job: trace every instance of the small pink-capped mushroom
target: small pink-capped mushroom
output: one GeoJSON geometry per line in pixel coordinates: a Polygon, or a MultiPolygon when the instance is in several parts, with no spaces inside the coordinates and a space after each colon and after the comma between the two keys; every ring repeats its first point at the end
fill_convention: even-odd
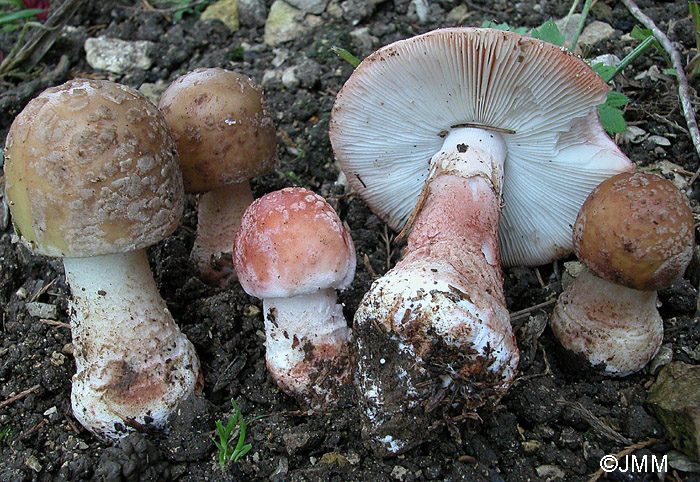
{"type": "Polygon", "coordinates": [[[632,168],[632,164],[605,133],[599,122],[596,107],[604,101],[609,87],[585,62],[557,46],[511,32],[473,28],[447,28],[386,45],[361,62],[339,93],[332,111],[329,135],[337,158],[352,187],[392,229],[410,231],[403,259],[369,289],[356,313],[353,326],[358,362],[355,379],[363,415],[363,435],[377,452],[386,455],[404,452],[422,441],[430,424],[431,412],[438,408],[493,406],[512,384],[519,356],[504,298],[501,257],[506,265],[541,265],[572,251],[571,227],[586,196],[601,180],[632,168]]]}
{"type": "Polygon", "coordinates": [[[657,290],[666,288],[682,276],[692,257],[694,238],[694,219],[687,198],[669,181],[659,176],[641,172],[619,174],[601,183],[584,202],[574,227],[573,237],[576,253],[585,267],[559,298],[552,315],[551,324],[554,333],[564,348],[606,375],[623,377],[641,370],[657,353],[663,341],[663,322],[657,310],[657,290]]]}
{"type": "Polygon", "coordinates": [[[108,81],[74,80],[46,90],[30,102],[14,120],[7,137],[5,152],[6,194],[15,228],[24,243],[37,254],[63,257],[66,279],[72,291],[70,320],[76,366],[71,395],[73,414],[81,424],[102,439],[120,438],[140,426],[163,427],[172,411],[202,384],[200,365],[193,347],[174,322],[151,274],[145,248],[166,238],[178,226],[182,213],[184,195],[173,138],[158,109],[137,91],[108,81]]]}
{"type": "Polygon", "coordinates": [[[234,262],[240,283],[248,294],[262,299],[266,334],[266,359],[268,368],[277,384],[287,393],[296,398],[303,404],[315,408],[329,407],[336,403],[340,390],[351,383],[350,348],[351,335],[335,291],[347,288],[353,280],[356,261],[352,239],[334,210],[321,196],[302,188],[286,188],[268,194],[254,201],[245,212],[235,241],[234,262]]]}
{"type": "Polygon", "coordinates": [[[231,242],[238,228],[242,214],[253,199],[249,180],[274,168],[277,162],[276,145],[276,131],[260,86],[247,76],[220,68],[209,68],[195,70],[176,79],[165,91],[158,105],[176,139],[186,193],[199,193],[197,234],[190,258],[203,280],[223,288],[236,277],[231,257],[231,242]]]}

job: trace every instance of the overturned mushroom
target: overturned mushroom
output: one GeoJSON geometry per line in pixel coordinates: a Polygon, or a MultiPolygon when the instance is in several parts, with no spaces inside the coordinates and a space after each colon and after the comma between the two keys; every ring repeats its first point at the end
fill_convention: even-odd
{"type": "Polygon", "coordinates": [[[66,279],[72,290],[70,319],[77,370],[73,378],[71,402],[76,419],[100,438],[117,438],[140,426],[162,427],[175,406],[201,385],[200,365],[192,345],[177,328],[154,282],[144,248],[165,238],[178,226],[183,207],[183,190],[172,136],[157,108],[132,88],[105,81],[75,80],[47,90],[30,102],[14,121],[8,134],[5,152],[6,197],[10,206],[13,223],[22,240],[37,254],[63,257],[66,279]]]}
{"type": "Polygon", "coordinates": [[[666,288],[682,276],[692,257],[694,220],[687,198],[666,179],[649,173],[621,173],[601,183],[590,195],[582,206],[574,228],[573,240],[576,252],[585,267],[558,300],[551,319],[552,330],[564,348],[608,375],[625,376],[640,370],[656,355],[663,341],[663,322],[656,308],[657,290],[666,288]]]}
{"type": "Polygon", "coordinates": [[[354,325],[359,365],[355,379],[365,418],[362,432],[380,454],[403,452],[421,441],[429,420],[426,414],[444,402],[458,402],[469,408],[495,403],[512,383],[519,357],[502,291],[501,254],[507,265],[534,265],[548,262],[571,251],[571,226],[585,197],[600,181],[633,166],[603,131],[595,107],[606,99],[608,85],[580,59],[557,46],[510,32],[487,29],[453,28],[437,30],[383,47],[361,63],[338,95],[331,115],[330,134],[335,154],[351,185],[393,229],[411,230],[403,260],[370,288],[356,314],[354,325]]]}
{"type": "Polygon", "coordinates": [[[163,94],[159,106],[175,136],[183,174],[185,191],[189,193],[199,193],[197,233],[191,255],[191,259],[202,278],[213,284],[223,287],[236,278],[231,256],[231,242],[238,228],[242,214],[253,199],[249,180],[270,170],[276,165],[276,132],[260,87],[248,77],[238,73],[218,68],[195,70],[176,79],[163,94]]]}
{"type": "Polygon", "coordinates": [[[266,333],[266,357],[268,369],[279,386],[303,404],[316,408],[328,407],[336,403],[340,391],[351,383],[350,350],[351,333],[337,299],[336,290],[347,288],[353,280],[356,264],[352,239],[333,209],[321,196],[302,188],[286,188],[268,194],[253,202],[244,215],[235,241],[234,260],[240,283],[248,294],[262,299],[266,333]]]}

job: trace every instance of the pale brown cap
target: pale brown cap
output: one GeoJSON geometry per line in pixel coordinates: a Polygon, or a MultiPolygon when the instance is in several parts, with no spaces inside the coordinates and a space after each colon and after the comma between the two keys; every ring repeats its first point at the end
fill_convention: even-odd
{"type": "Polygon", "coordinates": [[[31,101],[13,122],[6,141],[5,158],[6,193],[15,227],[22,239],[38,253],[51,256],[80,257],[110,254],[143,248],[164,239],[178,226],[182,212],[184,195],[174,142],[165,121],[156,107],[134,89],[108,81],[88,80],[72,80],[60,86],[48,89],[31,101]]]}
{"type": "Polygon", "coordinates": [[[234,244],[234,263],[241,285],[247,293],[260,298],[292,297],[331,288],[342,289],[349,286],[354,276],[356,262],[352,238],[331,206],[320,196],[303,188],[286,188],[268,194],[254,201],[245,212],[234,244]]]}
{"type": "Polygon", "coordinates": [[[245,75],[219,68],[196,69],[176,79],[163,94],[159,106],[174,134],[177,143],[186,192],[195,193],[207,192],[231,184],[240,183],[269,171],[277,164],[276,145],[276,131],[263,95],[262,88],[245,75]]]}
{"type": "Polygon", "coordinates": [[[642,172],[632,172],[619,174],[601,183],[589,196],[582,206],[574,227],[573,241],[578,256],[596,275],[607,280],[636,290],[653,291],[666,288],[682,276],[692,257],[694,238],[694,218],[687,198],[669,181],[659,176],[642,172]]]}

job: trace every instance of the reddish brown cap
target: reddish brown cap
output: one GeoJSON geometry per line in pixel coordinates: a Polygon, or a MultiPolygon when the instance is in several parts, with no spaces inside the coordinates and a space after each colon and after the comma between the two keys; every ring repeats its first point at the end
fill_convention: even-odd
{"type": "Polygon", "coordinates": [[[246,292],[259,298],[291,297],[330,288],[342,289],[348,287],[354,276],[356,259],[352,239],[334,210],[321,196],[302,188],[286,188],[268,194],[254,201],[245,212],[235,241],[234,252],[234,263],[241,284],[246,292]]]}
{"type": "Polygon", "coordinates": [[[581,209],[575,224],[573,237],[575,249],[580,259],[599,277],[630,288],[646,291],[654,291],[668,287],[683,274],[691,258],[694,239],[693,227],[694,221],[688,200],[670,181],[652,174],[640,172],[620,173],[604,181],[590,194],[581,209]]]}
{"type": "Polygon", "coordinates": [[[159,106],[176,139],[186,191],[193,193],[207,192],[227,185],[242,182],[264,173],[276,166],[276,132],[260,87],[247,76],[220,68],[196,69],[176,79],[163,94],[159,106]]]}
{"type": "Polygon", "coordinates": [[[72,80],[60,86],[47,89],[29,103],[15,119],[8,134],[5,152],[6,194],[17,231],[36,252],[51,256],[81,257],[110,254],[146,247],[163,239],[175,230],[179,223],[184,203],[183,187],[172,136],[159,110],[140,93],[126,86],[107,81],[89,80],[72,80]]]}

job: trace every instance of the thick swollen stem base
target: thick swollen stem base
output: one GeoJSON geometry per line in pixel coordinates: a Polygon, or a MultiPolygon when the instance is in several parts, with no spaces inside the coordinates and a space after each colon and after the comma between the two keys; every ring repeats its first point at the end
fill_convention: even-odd
{"type": "Polygon", "coordinates": [[[76,365],[71,398],[74,415],[82,425],[102,439],[116,439],[144,426],[163,427],[168,417],[180,402],[201,386],[202,380],[199,361],[193,346],[179,330],[158,291],[144,249],[125,253],[87,258],[64,258],[66,279],[72,289],[71,312],[71,325],[76,365]]]}
{"type": "Polygon", "coordinates": [[[229,284],[237,280],[232,258],[232,251],[236,233],[240,225],[241,219],[246,209],[253,201],[253,195],[248,181],[227,186],[202,194],[198,201],[198,221],[196,238],[190,256],[191,261],[200,275],[201,279],[212,285],[225,289],[229,284]]]}
{"type": "Polygon", "coordinates": [[[498,195],[493,190],[490,180],[479,175],[465,179],[455,174],[438,174],[427,187],[427,198],[410,235],[406,254],[400,263],[372,285],[356,312],[354,326],[358,362],[355,379],[363,415],[363,435],[378,454],[387,455],[404,452],[422,441],[431,422],[431,412],[494,405],[512,384],[519,357],[503,292],[496,231],[499,217],[498,195]]]}
{"type": "Polygon", "coordinates": [[[268,298],[263,300],[266,335],[266,360],[269,371],[276,382],[285,392],[296,398],[303,404],[315,409],[329,408],[337,402],[341,392],[351,388],[351,364],[350,349],[351,331],[348,327],[340,305],[336,301],[337,296],[334,289],[326,289],[307,295],[302,295],[290,298],[268,298]]]}
{"type": "MultiPolygon", "coordinates": [[[[626,376],[640,370],[656,355],[663,341],[663,322],[656,308],[657,294],[653,291],[640,291],[624,287],[599,278],[584,267],[572,284],[558,299],[551,318],[551,327],[556,337],[575,362],[579,361],[609,376],[626,376]]],[[[572,366],[580,367],[580,363],[571,363],[572,366]]]]}

